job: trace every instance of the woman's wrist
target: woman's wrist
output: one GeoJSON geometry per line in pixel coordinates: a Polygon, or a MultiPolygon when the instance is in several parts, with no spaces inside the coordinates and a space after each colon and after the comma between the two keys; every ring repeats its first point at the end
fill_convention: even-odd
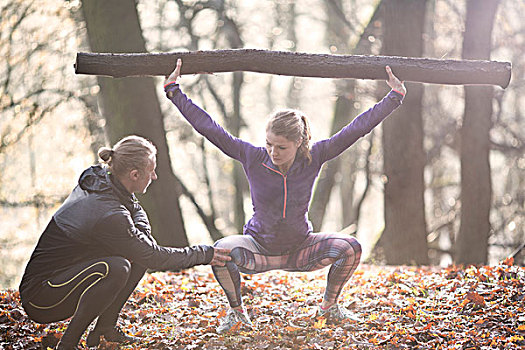
{"type": "Polygon", "coordinates": [[[176,81],[172,81],[170,82],[165,82],[164,85],[164,89],[165,89],[170,86],[178,83],[176,81]]]}
{"type": "Polygon", "coordinates": [[[406,91],[400,90],[402,89],[392,88],[392,91],[396,92],[400,94],[404,97],[406,95],[406,91]]]}

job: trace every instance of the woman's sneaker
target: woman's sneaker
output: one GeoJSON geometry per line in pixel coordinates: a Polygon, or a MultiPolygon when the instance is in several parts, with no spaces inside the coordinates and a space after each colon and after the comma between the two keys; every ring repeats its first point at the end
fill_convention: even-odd
{"type": "Polygon", "coordinates": [[[346,320],[352,320],[350,321],[360,322],[361,320],[351,312],[347,309],[337,303],[328,308],[329,309],[323,310],[319,305],[316,317],[317,318],[323,317],[326,318],[328,324],[337,324],[342,322],[346,320]]]}
{"type": "Polygon", "coordinates": [[[230,308],[226,316],[222,318],[218,327],[217,328],[217,334],[223,334],[229,332],[233,327],[234,329],[237,325],[241,326],[245,325],[252,329],[253,325],[248,315],[244,306],[239,310],[230,308]]]}

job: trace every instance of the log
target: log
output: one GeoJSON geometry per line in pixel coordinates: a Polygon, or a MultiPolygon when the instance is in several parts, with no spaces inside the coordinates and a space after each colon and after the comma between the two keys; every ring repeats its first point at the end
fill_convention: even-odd
{"type": "Polygon", "coordinates": [[[332,78],[344,78],[386,80],[385,66],[389,65],[400,80],[425,83],[460,85],[478,84],[483,85],[498,85],[504,88],[508,86],[511,76],[511,64],[507,62],[472,60],[450,60],[422,58],[412,58],[392,56],[338,55],[330,54],[316,54],[250,49],[233,49],[229,50],[219,50],[163,53],[77,53],[75,68],[76,74],[104,75],[117,78],[132,76],[168,76],[174,68],[177,57],[183,59],[182,74],[195,74],[246,71],[290,76],[332,78]]]}

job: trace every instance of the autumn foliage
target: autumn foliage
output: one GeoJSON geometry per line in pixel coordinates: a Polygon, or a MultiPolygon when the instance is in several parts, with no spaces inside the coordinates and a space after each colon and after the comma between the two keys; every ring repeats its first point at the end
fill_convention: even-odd
{"type": "MultiPolygon", "coordinates": [[[[216,334],[217,319],[226,313],[225,297],[207,266],[178,273],[151,273],[146,276],[121,313],[120,326],[128,333],[142,337],[143,342],[123,349],[405,349],[512,349],[525,348],[525,268],[512,265],[512,259],[496,266],[435,268],[360,266],[343,293],[341,302],[360,318],[360,322],[350,321],[338,326],[326,325],[326,320],[313,318],[324,287],[326,271],[307,273],[272,272],[245,277],[243,287],[244,299],[255,326],[253,330],[238,328],[233,334],[221,335],[216,334]]],[[[68,322],[39,325],[29,320],[20,305],[17,291],[0,291],[0,349],[39,349],[54,346],[64,331],[68,322]]],[[[101,349],[115,349],[117,344],[101,342],[101,349]]]]}

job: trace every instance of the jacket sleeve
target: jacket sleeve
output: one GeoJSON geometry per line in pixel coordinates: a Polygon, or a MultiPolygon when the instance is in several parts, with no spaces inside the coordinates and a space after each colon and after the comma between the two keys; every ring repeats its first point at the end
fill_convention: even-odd
{"type": "Polygon", "coordinates": [[[134,203],[131,213],[132,219],[135,226],[138,230],[150,237],[154,241],[155,241],[152,235],[151,230],[151,226],[148,218],[146,213],[139,203],[134,203]]]}
{"type": "Polygon", "coordinates": [[[102,218],[96,225],[94,239],[98,241],[97,243],[112,254],[119,255],[136,262],[148,268],[159,270],[178,270],[192,267],[196,265],[209,264],[213,257],[214,252],[213,247],[205,245],[181,248],[166,247],[158,245],[149,235],[136,228],[130,213],[125,208],[118,211],[114,211],[110,214],[102,218]]]}
{"type": "Polygon", "coordinates": [[[392,90],[379,102],[369,109],[358,116],[350,123],[330,138],[317,142],[312,147],[312,151],[315,147],[321,156],[321,164],[339,155],[359,139],[369,133],[381,122],[397,108],[401,105],[403,99],[403,95],[397,92],[392,90]]]}
{"type": "Polygon", "coordinates": [[[224,153],[229,156],[242,162],[245,162],[246,158],[245,152],[247,148],[255,148],[254,146],[232,135],[228,132],[220,125],[212,119],[208,113],[193,103],[180,89],[179,84],[170,84],[165,87],[166,95],[179,110],[185,119],[192,125],[194,129],[206,138],[216,146],[224,153]]]}

